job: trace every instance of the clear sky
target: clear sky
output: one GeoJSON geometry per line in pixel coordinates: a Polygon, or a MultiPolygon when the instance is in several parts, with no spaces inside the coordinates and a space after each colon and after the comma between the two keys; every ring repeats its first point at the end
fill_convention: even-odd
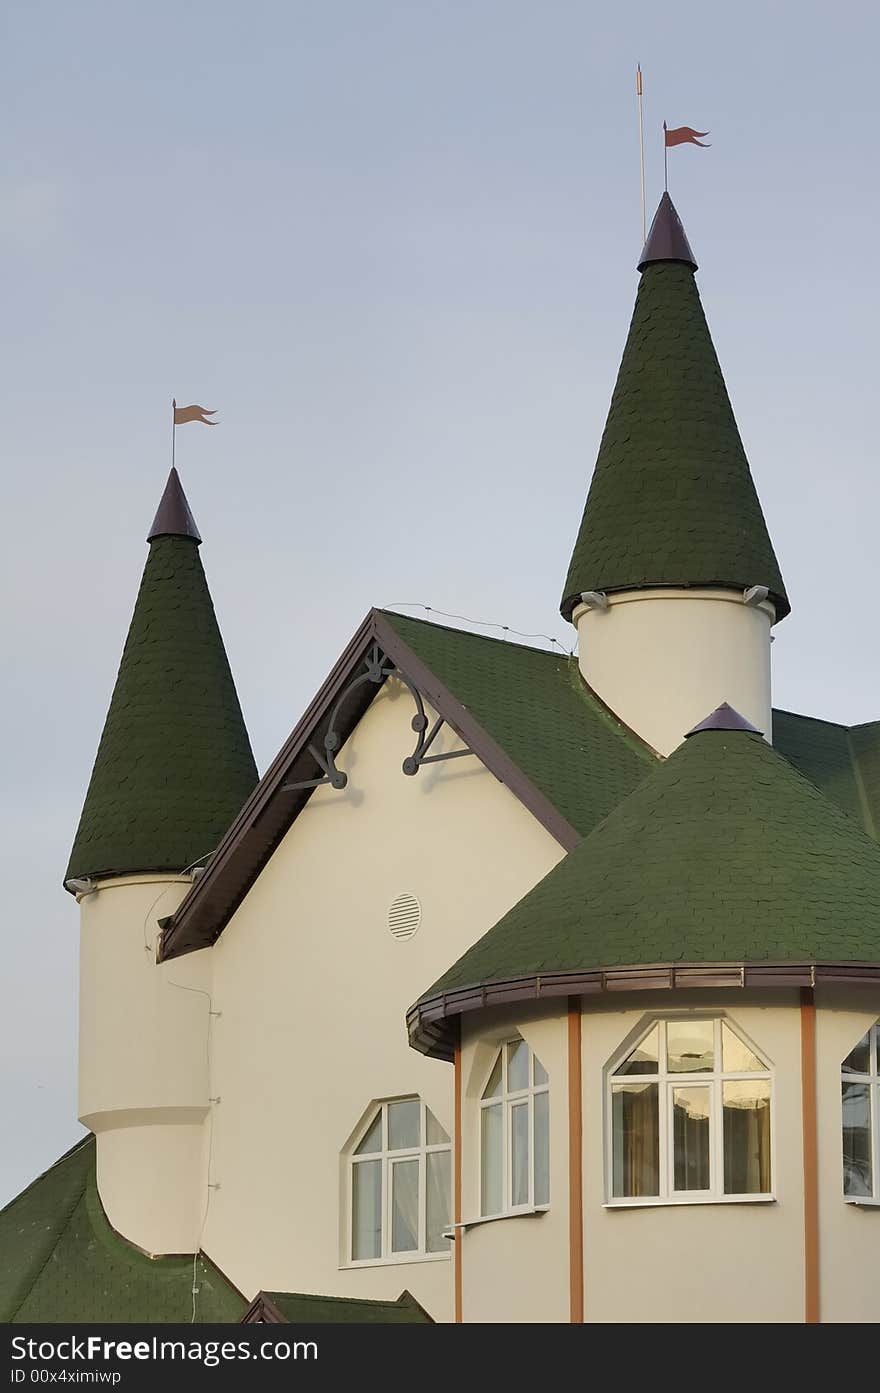
{"type": "Polygon", "coordinates": [[[146,532],[170,466],[170,397],[218,409],[220,426],[179,431],[178,465],[205,543],[201,551],[259,765],[265,767],[370,605],[409,602],[570,639],[557,605],[635,295],[641,227],[634,66],[644,65],[649,205],[662,192],[661,120],[710,130],[711,149],[672,149],[669,184],[699,262],[704,302],[793,607],[774,644],[775,704],[848,723],[880,717],[877,605],[877,147],[880,11],[871,3],[595,4],[580,0],[254,0],[247,3],[6,0],[0,76],[0,264],[2,268],[3,660],[4,915],[0,1023],[0,1203],[75,1140],[77,913],[61,882],[144,562],[146,532]]]}

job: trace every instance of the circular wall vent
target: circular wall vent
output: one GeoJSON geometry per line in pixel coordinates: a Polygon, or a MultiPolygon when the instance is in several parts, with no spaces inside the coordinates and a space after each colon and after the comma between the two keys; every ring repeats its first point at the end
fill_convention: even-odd
{"type": "Polygon", "coordinates": [[[421,907],[417,899],[409,893],[403,893],[395,898],[388,911],[388,927],[394,939],[403,940],[411,938],[418,929],[421,917],[421,907]]]}

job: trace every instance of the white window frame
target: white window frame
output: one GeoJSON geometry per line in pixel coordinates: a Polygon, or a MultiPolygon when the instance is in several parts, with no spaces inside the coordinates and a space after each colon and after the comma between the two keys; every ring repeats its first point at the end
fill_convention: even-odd
{"type": "MultiPolygon", "coordinates": [[[[872,1164],[872,1195],[862,1196],[847,1193],[845,1186],[845,1174],[843,1178],[843,1195],[846,1203],[876,1207],[880,1206],[880,1019],[869,1028],[869,1051],[869,1072],[864,1074],[844,1070],[841,1063],[841,1084],[868,1084],[868,1090],[871,1125],[872,1164]]],[[[842,1091],[841,1086],[841,1143],[843,1138],[842,1091]]],[[[855,1049],[862,1040],[864,1033],[852,1048],[855,1049]]],[[[851,1054],[851,1049],[846,1058],[851,1054]]]]}
{"type": "MultiPolygon", "coordinates": [[[[441,1152],[452,1152],[452,1141],[427,1144],[427,1119],[429,1110],[424,1100],[416,1095],[405,1095],[380,1101],[369,1109],[351,1144],[345,1169],[347,1194],[343,1260],[341,1266],[357,1268],[418,1262],[449,1261],[452,1253],[451,1243],[446,1251],[427,1252],[427,1155],[441,1152]],[[381,1197],[382,1209],[381,1248],[379,1257],[358,1259],[352,1256],[354,1244],[353,1213],[354,1171],[357,1165],[377,1161],[381,1163],[381,1197]],[[392,1248],[392,1183],[394,1165],[407,1161],[417,1160],[419,1165],[419,1231],[417,1248],[395,1252],[392,1248]],[[390,1149],[389,1145],[388,1107],[400,1102],[418,1102],[420,1106],[420,1143],[419,1147],[390,1149]],[[356,1155],[357,1149],[381,1113],[381,1147],[377,1151],[356,1155]]],[[[450,1191],[449,1215],[452,1211],[452,1195],[450,1191]]]]}
{"type": "Polygon", "coordinates": [[[548,1118],[550,1082],[534,1084],[535,1051],[521,1036],[513,1036],[500,1043],[498,1050],[493,1055],[481,1087],[478,1123],[478,1176],[481,1220],[546,1211],[550,1206],[549,1200],[540,1204],[534,1203],[535,1160],[534,1101],[537,1094],[548,1094],[548,1118]],[[482,1115],[485,1108],[501,1105],[502,1111],[502,1208],[490,1214],[483,1213],[482,1204],[483,1178],[483,1134],[482,1115]],[[514,1108],[525,1105],[528,1109],[528,1199],[522,1205],[512,1205],[511,1200],[513,1179],[511,1134],[514,1108]],[[526,1045],[529,1056],[529,1081],[526,1088],[512,1091],[508,1088],[508,1046],[522,1043],[526,1045]],[[488,1099],[483,1096],[500,1057],[502,1064],[501,1092],[488,1099]]]}
{"type": "Polygon", "coordinates": [[[693,1014],[672,1012],[654,1015],[628,1036],[626,1041],[615,1053],[605,1068],[605,1208],[651,1207],[712,1203],[766,1203],[775,1201],[776,1153],[776,1100],[775,1071],[764,1052],[757,1047],[747,1034],[724,1013],[702,1012],[693,1014]],[[722,1091],[724,1082],[767,1080],[770,1090],[770,1188],[765,1192],[739,1194],[724,1192],[723,1112],[722,1091]],[[657,1084],[659,1097],[659,1175],[657,1196],[615,1196],[613,1192],[614,1158],[613,1084],[623,1080],[657,1084]],[[677,1087],[708,1087],[710,1091],[710,1189],[689,1192],[674,1190],[674,1129],[672,1120],[673,1090],[677,1087]],[[682,1022],[702,1023],[711,1021],[714,1026],[714,1067],[712,1072],[688,1073],[670,1072],[667,1068],[667,1025],[682,1022]],[[633,1050],[649,1035],[656,1025],[661,1025],[658,1072],[623,1075],[616,1072],[633,1050]],[[722,1022],[763,1064],[765,1069],[749,1071],[723,1071],[722,1022]]]}

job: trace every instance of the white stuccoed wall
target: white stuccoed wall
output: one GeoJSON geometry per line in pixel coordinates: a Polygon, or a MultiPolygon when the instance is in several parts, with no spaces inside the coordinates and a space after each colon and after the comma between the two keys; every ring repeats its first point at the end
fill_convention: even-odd
{"type": "Polygon", "coordinates": [[[568,1041],[567,1006],[564,998],[540,1007],[485,1011],[462,1017],[462,1212],[464,1222],[480,1217],[480,1100],[500,1043],[519,1034],[526,1040],[550,1075],[550,1208],[538,1215],[504,1217],[466,1229],[462,1236],[462,1315],[465,1323],[567,1323],[570,1318],[568,1115],[568,1041]]]}
{"type": "Polygon", "coordinates": [[[770,629],[776,615],[769,601],[755,608],[744,605],[741,591],[649,589],[609,595],[606,611],[579,605],[572,614],[579,640],[579,666],[585,680],[614,713],[661,755],[668,755],[694,726],[725,701],[772,740],[770,629]]]}
{"type": "Polygon", "coordinates": [[[582,1015],[583,1066],[585,1317],[587,1322],[802,1322],[804,1307],[803,1189],[799,994],[795,993],[741,992],[720,995],[689,990],[685,993],[634,994],[589,1006],[582,1015]],[[753,1040],[775,1067],[773,1130],[775,1203],[710,1203],[606,1209],[604,1068],[626,1037],[648,1014],[680,1012],[696,1015],[720,1009],[753,1040]]]}
{"type": "Polygon", "coordinates": [[[207,1039],[210,956],[206,950],[160,966],[155,961],[157,919],[173,912],[191,883],[188,878],[148,875],[101,881],[99,890],[81,900],[79,1070],[79,1119],[97,1134],[97,1187],[111,1224],[128,1239],[152,1254],[189,1252],[197,1246],[204,1195],[203,1126],[208,1107],[207,1039]],[[172,982],[200,989],[183,991],[172,982]]]}
{"type": "Polygon", "coordinates": [[[348,1203],[347,1172],[340,1155],[371,1100],[418,1093],[451,1135],[453,1128],[453,1071],[451,1065],[426,1059],[408,1047],[404,1012],[448,967],[562,857],[562,848],[476,758],[425,767],[414,778],[403,775],[400,763],[413,749],[413,701],[399,682],[385,686],[345,746],[338,762],[351,775],[347,790],[317,789],[212,950],[215,1020],[210,1091],[223,1097],[213,1114],[213,1178],[222,1187],[211,1194],[204,1248],[248,1297],[260,1288],[395,1299],[405,1287],[439,1320],[451,1320],[454,1294],[451,1258],[354,1268],[347,1266],[340,1233],[348,1203]],[[397,942],[387,929],[387,909],[401,891],[415,895],[422,907],[422,924],[412,940],[397,942]]]}
{"type": "Polygon", "coordinates": [[[880,1018],[880,993],[876,989],[856,990],[827,987],[816,991],[817,1099],[819,1149],[818,1160],[820,1200],[819,1248],[821,1317],[824,1322],[880,1322],[880,1282],[876,1279],[880,1257],[880,1207],[858,1206],[844,1201],[841,1124],[841,1064],[872,1024],[880,1018]]]}

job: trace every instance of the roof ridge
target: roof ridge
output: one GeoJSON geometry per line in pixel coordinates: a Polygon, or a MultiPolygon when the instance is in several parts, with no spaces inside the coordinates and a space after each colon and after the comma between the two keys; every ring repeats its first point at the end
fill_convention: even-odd
{"type": "Polygon", "coordinates": [[[272,1290],[264,1289],[262,1294],[271,1299],[275,1297],[289,1297],[304,1301],[338,1303],[348,1305],[360,1305],[373,1306],[380,1305],[389,1306],[410,1305],[402,1302],[401,1297],[395,1298],[377,1298],[353,1297],[334,1295],[322,1295],[318,1293],[305,1293],[276,1289],[272,1290]]]}
{"type": "Polygon", "coordinates": [[[847,728],[845,734],[853,769],[854,777],[865,826],[870,828],[875,841],[880,840],[877,835],[878,830],[866,789],[859,757],[854,747],[852,737],[852,728],[847,728]]]}
{"type": "MultiPolygon", "coordinates": [[[[423,625],[502,645],[507,648],[515,648],[560,659],[567,660],[573,656],[558,639],[559,649],[544,648],[502,637],[480,633],[470,629],[466,629],[413,615],[400,613],[396,610],[387,608],[378,608],[377,612],[387,616],[405,619],[423,625]]],[[[494,627],[506,627],[500,625],[494,627]]],[[[477,623],[482,621],[472,621],[477,623]]]]}

